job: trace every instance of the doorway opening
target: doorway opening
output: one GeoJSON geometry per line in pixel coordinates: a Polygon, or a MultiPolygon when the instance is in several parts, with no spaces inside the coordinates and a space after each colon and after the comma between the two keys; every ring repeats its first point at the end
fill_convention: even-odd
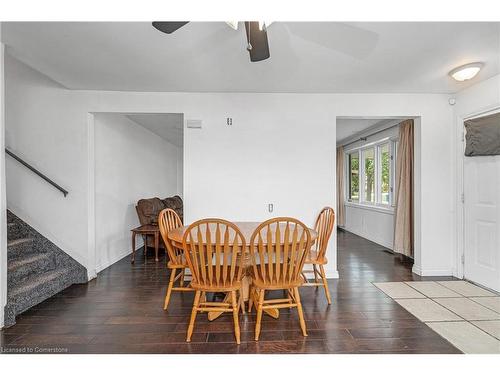
{"type": "MultiPolygon", "coordinates": [[[[180,113],[93,113],[94,135],[94,168],[95,268],[96,273],[110,266],[135,250],[142,248],[145,243],[154,248],[154,241],[146,236],[138,236],[133,250],[131,246],[131,230],[144,224],[143,221],[150,219],[157,223],[157,212],[170,202],[180,202],[182,211],[183,185],[183,133],[184,115],[180,113]],[[141,206],[137,203],[142,200],[141,206]]],[[[159,245],[159,254],[163,255],[161,239],[159,245]]],[[[153,256],[153,252],[145,252],[144,256],[153,256]]]]}
{"type": "Polygon", "coordinates": [[[414,116],[400,117],[390,116],[386,117],[337,117],[337,202],[338,244],[339,268],[344,263],[353,269],[371,269],[371,264],[385,262],[389,273],[393,272],[393,267],[396,263],[411,272],[415,259],[421,253],[416,247],[415,238],[419,200],[418,193],[419,176],[415,168],[416,128],[420,123],[420,119],[414,116]]]}

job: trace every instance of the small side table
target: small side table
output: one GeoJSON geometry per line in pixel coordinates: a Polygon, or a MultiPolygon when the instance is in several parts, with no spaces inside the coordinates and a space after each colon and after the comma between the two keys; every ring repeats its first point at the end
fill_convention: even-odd
{"type": "Polygon", "coordinates": [[[136,235],[140,234],[144,237],[145,255],[146,257],[147,245],[147,236],[154,236],[155,260],[157,263],[159,260],[158,256],[159,250],[159,241],[160,233],[158,225],[143,225],[138,227],[131,230],[132,234],[132,254],[131,263],[135,263],[135,257],[136,235]]]}

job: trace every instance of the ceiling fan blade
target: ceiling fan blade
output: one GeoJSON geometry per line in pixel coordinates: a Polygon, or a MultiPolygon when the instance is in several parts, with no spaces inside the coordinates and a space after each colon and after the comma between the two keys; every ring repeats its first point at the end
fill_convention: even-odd
{"type": "Polygon", "coordinates": [[[158,30],[165,33],[170,34],[174,32],[180,28],[188,23],[189,21],[174,22],[172,21],[154,21],[156,22],[152,22],[153,27],[154,27],[158,30]]]}
{"type": "Polygon", "coordinates": [[[261,30],[259,28],[259,22],[254,22],[246,21],[245,24],[247,40],[249,46],[248,50],[250,55],[250,60],[253,62],[261,61],[266,59],[270,57],[269,45],[267,36],[267,32],[265,28],[261,30]]]}

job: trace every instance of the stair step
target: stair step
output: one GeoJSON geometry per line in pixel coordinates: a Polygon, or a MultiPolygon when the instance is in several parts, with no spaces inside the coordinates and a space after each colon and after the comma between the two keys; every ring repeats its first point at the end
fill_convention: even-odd
{"type": "Polygon", "coordinates": [[[7,211],[7,222],[8,224],[12,223],[16,220],[16,216],[11,212],[8,209],[7,211]]]}
{"type": "Polygon", "coordinates": [[[7,210],[7,253],[7,303],[4,309],[4,326],[8,327],[14,324],[16,316],[49,298],[73,284],[84,283],[88,281],[86,269],[44,236],[9,210],[7,210]]]}
{"type": "Polygon", "coordinates": [[[25,232],[21,226],[14,222],[7,224],[7,235],[8,241],[19,239],[27,236],[25,232]]]}
{"type": "Polygon", "coordinates": [[[72,276],[74,272],[73,267],[67,267],[59,269],[48,271],[44,273],[32,276],[18,285],[13,287],[8,291],[7,302],[8,306],[15,311],[15,315],[19,314],[47,299],[70,286],[75,282],[72,276]]]}
{"type": "Polygon", "coordinates": [[[33,247],[34,239],[32,238],[19,238],[21,239],[10,240],[7,242],[7,246],[8,260],[15,259],[28,254],[33,254],[35,251],[33,247]]]}
{"type": "Polygon", "coordinates": [[[45,273],[55,268],[55,258],[53,254],[49,253],[36,253],[21,257],[8,261],[8,285],[14,286],[20,284],[32,275],[45,273]]]}

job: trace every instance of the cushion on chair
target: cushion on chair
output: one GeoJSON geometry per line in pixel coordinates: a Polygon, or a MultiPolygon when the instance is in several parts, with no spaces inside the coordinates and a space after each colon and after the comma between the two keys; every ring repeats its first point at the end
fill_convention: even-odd
{"type": "Polygon", "coordinates": [[[177,195],[175,196],[166,198],[162,200],[162,204],[163,203],[165,207],[163,208],[169,208],[174,210],[179,216],[182,222],[183,222],[183,201],[181,197],[177,195]]]}
{"type": "MultiPolygon", "coordinates": [[[[139,221],[141,225],[158,225],[158,218],[160,211],[166,208],[173,208],[183,221],[183,203],[182,198],[178,196],[162,199],[156,197],[147,199],[141,199],[137,202],[136,209],[138,215],[139,221]]],[[[153,236],[147,236],[147,245],[153,247],[154,245],[154,240],[153,236]]],[[[165,247],[161,237],[159,242],[161,249],[165,247]]]]}
{"type": "Polygon", "coordinates": [[[139,200],[137,204],[137,210],[139,218],[141,225],[158,224],[158,216],[160,211],[165,208],[163,201],[155,197],[156,198],[143,199],[139,200]]]}

